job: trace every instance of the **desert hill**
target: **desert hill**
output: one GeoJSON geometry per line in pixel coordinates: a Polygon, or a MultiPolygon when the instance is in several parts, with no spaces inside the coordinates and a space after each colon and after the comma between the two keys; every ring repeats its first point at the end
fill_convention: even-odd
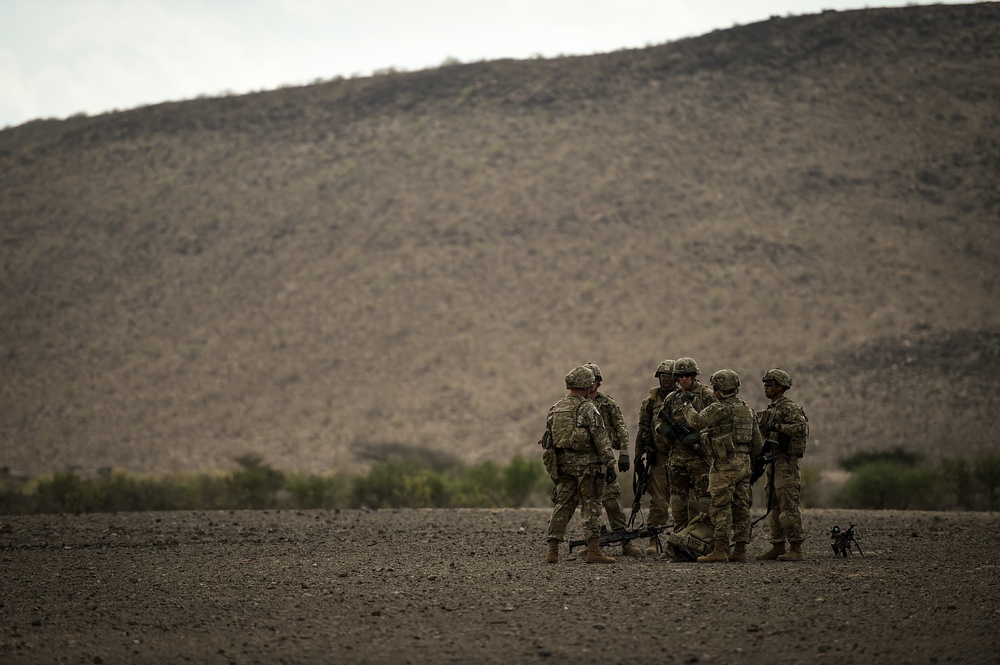
{"type": "Polygon", "coordinates": [[[1000,310],[997,306],[1000,197],[1000,4],[979,4],[867,10],[781,18],[643,49],[580,57],[463,64],[237,96],[164,104],[91,117],[38,121],[0,131],[0,464],[14,474],[108,467],[157,472],[229,467],[237,455],[254,452],[279,468],[318,471],[356,467],[395,450],[466,463],[536,453],[546,408],[563,393],[562,376],[576,363],[597,362],[633,428],[659,360],[692,355],[705,374],[730,366],[744,378],[743,396],[757,409],[765,405],[758,377],[773,365],[788,369],[814,429],[810,462],[828,466],[850,452],[903,445],[930,455],[971,453],[994,448],[1000,354],[1000,310]]]}

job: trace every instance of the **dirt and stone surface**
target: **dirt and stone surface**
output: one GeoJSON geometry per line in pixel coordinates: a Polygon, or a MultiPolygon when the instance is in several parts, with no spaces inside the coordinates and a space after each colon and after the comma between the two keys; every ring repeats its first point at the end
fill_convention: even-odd
{"type": "MultiPolygon", "coordinates": [[[[750,663],[853,662],[902,663],[996,663],[1000,658],[1000,517],[995,513],[804,511],[807,560],[800,563],[679,564],[655,557],[619,559],[614,565],[587,564],[564,556],[558,565],[544,564],[545,509],[495,510],[283,511],[183,512],[5,517],[0,535],[0,663],[239,663],[538,663],[603,662],[750,663]],[[865,556],[835,557],[830,548],[829,528],[854,522],[865,556]]],[[[768,548],[763,523],[753,532],[752,553],[768,548]]],[[[576,517],[570,530],[580,536],[576,517]]]]}

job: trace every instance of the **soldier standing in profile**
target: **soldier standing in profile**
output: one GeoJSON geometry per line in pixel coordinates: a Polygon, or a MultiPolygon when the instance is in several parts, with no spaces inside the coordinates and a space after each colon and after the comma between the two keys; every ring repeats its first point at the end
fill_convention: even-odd
{"type": "Polygon", "coordinates": [[[731,369],[723,369],[714,373],[710,379],[717,401],[698,412],[687,402],[682,411],[688,425],[703,432],[702,439],[711,462],[709,476],[709,490],[712,498],[709,514],[714,530],[714,552],[698,557],[697,562],[747,562],[746,547],[750,539],[751,471],[750,457],[760,454],[764,441],[758,428],[755,413],[737,394],[740,384],[738,374],[731,369]],[[730,557],[729,544],[732,533],[735,549],[730,557]]]}
{"type": "MultiPolygon", "coordinates": [[[[695,434],[681,438],[663,422],[658,422],[656,426],[672,444],[668,470],[668,477],[670,493],[670,509],[674,522],[674,531],[679,531],[699,514],[708,513],[710,504],[710,496],[708,488],[708,460],[700,446],[700,437],[695,434]],[[693,515],[689,505],[692,491],[695,498],[696,511],[693,515]]],[[[716,401],[712,389],[696,380],[700,371],[694,358],[683,357],[676,360],[673,371],[679,387],[667,396],[657,416],[657,421],[665,421],[667,416],[676,423],[686,424],[681,414],[685,403],[690,403],[698,412],[716,401]]]]}
{"type": "MultiPolygon", "coordinates": [[[[618,472],[625,473],[630,469],[630,460],[628,452],[628,433],[621,410],[613,398],[599,390],[603,380],[601,370],[596,364],[588,363],[583,366],[592,371],[595,377],[596,395],[592,398],[602,417],[610,439],[612,448],[618,455],[618,472]]],[[[620,529],[624,530],[627,526],[625,513],[617,498],[623,493],[619,481],[616,479],[610,482],[605,482],[600,501],[608,517],[609,525],[612,530],[620,529]]],[[[641,556],[643,551],[630,540],[622,543],[622,555],[627,556],[641,556]]]]}
{"type": "MultiPolygon", "coordinates": [[[[639,410],[638,425],[633,455],[637,469],[642,462],[640,458],[645,454],[648,477],[647,491],[650,499],[649,513],[645,523],[649,526],[659,526],[669,524],[668,499],[670,492],[668,481],[668,467],[671,451],[671,447],[669,439],[655,429],[656,416],[666,397],[675,389],[676,381],[673,374],[674,360],[668,359],[661,362],[654,373],[654,377],[658,379],[659,385],[651,389],[649,394],[643,401],[639,410]]],[[[651,555],[658,551],[656,539],[651,537],[645,553],[651,555]]]]}
{"type": "Polygon", "coordinates": [[[596,381],[592,370],[581,366],[573,369],[565,376],[565,384],[570,393],[549,408],[542,446],[544,451],[554,451],[554,466],[549,465],[551,475],[555,475],[554,504],[547,531],[548,549],[546,563],[557,563],[559,545],[565,538],[565,530],[576,509],[577,503],[582,503],[582,520],[588,547],[586,558],[587,563],[614,563],[615,559],[602,554],[599,541],[602,509],[600,501],[605,482],[613,483],[616,479],[614,452],[601,415],[592,399],[596,394],[596,381]]]}
{"type": "Polygon", "coordinates": [[[807,417],[800,406],[785,396],[785,392],[792,387],[792,378],[783,370],[775,368],[765,372],[762,378],[765,396],[772,402],[759,415],[759,428],[766,437],[777,444],[771,454],[773,467],[765,486],[765,494],[768,498],[770,511],[768,515],[772,547],[769,551],[758,555],[755,559],[762,560],[799,561],[803,560],[802,545],[804,538],[800,510],[801,477],[800,462],[806,448],[809,430],[807,417]],[[790,546],[790,551],[786,552],[785,545],[786,540],[790,546]]]}

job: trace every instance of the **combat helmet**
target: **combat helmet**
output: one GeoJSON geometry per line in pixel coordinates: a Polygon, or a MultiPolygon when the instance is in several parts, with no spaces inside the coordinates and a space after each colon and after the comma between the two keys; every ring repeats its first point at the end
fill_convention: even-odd
{"type": "Polygon", "coordinates": [[[661,362],[658,366],[654,374],[654,378],[658,378],[662,374],[673,375],[675,362],[673,359],[666,359],[661,362]]]}
{"type": "Polygon", "coordinates": [[[594,376],[597,381],[602,381],[602,375],[600,369],[596,364],[592,363],[587,363],[582,366],[593,371],[594,376]]]}
{"type": "Polygon", "coordinates": [[[697,365],[694,359],[689,357],[683,357],[676,360],[674,364],[673,372],[674,376],[690,373],[697,375],[700,374],[700,370],[697,365]]]}
{"type": "Polygon", "coordinates": [[[595,380],[594,373],[588,368],[583,366],[579,366],[572,369],[565,377],[565,382],[566,388],[571,390],[576,389],[589,389],[593,384],[595,380]]]}
{"type": "Polygon", "coordinates": [[[734,370],[726,368],[717,371],[711,375],[710,382],[714,390],[723,394],[728,394],[737,392],[740,386],[740,380],[738,375],[734,370]]]}
{"type": "Polygon", "coordinates": [[[762,377],[762,382],[772,381],[783,387],[787,390],[792,386],[792,380],[789,374],[783,370],[776,368],[765,371],[762,377]]]}

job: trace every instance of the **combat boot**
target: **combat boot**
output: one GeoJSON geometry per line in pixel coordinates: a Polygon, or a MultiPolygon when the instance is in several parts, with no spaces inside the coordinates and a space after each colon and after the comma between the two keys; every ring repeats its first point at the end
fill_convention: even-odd
{"type": "Polygon", "coordinates": [[[648,546],[645,549],[645,554],[648,556],[652,556],[658,553],[657,543],[656,538],[650,537],[648,546]]]}
{"type": "Polygon", "coordinates": [[[777,560],[782,561],[802,561],[804,557],[802,551],[801,542],[790,542],[790,551],[777,557],[777,560]]]}
{"type": "Polygon", "coordinates": [[[546,563],[557,563],[558,559],[559,541],[553,538],[548,540],[548,549],[546,557],[546,563]]]}
{"type": "Polygon", "coordinates": [[[723,562],[729,562],[728,551],[728,545],[720,541],[716,540],[714,543],[714,549],[712,553],[698,557],[696,561],[700,563],[723,562]]]}
{"type": "Polygon", "coordinates": [[[622,556],[634,556],[639,557],[643,556],[644,551],[632,541],[626,541],[622,546],[622,556]]]}
{"type": "Polygon", "coordinates": [[[586,559],[585,559],[587,563],[614,563],[615,559],[611,557],[603,555],[600,548],[599,537],[589,538],[586,559]]]}
{"type": "Polygon", "coordinates": [[[748,560],[746,549],[747,542],[736,542],[733,553],[729,555],[728,560],[730,562],[746,563],[748,560]]]}
{"type": "Polygon", "coordinates": [[[772,543],[772,547],[769,551],[756,555],[756,560],[776,560],[786,552],[784,541],[779,543],[772,543]]]}

